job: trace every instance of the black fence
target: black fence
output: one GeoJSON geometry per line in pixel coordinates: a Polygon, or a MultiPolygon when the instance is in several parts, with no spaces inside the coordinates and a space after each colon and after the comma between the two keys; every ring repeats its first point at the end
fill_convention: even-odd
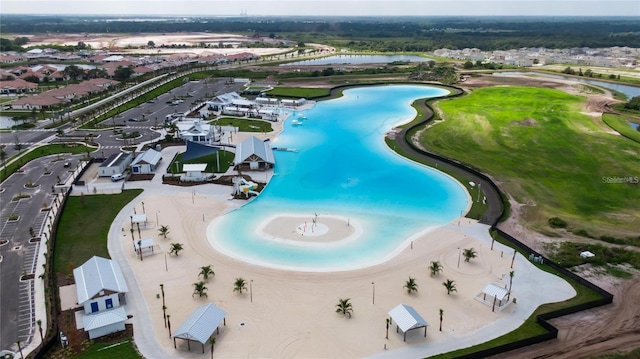
{"type": "Polygon", "coordinates": [[[53,250],[55,247],[55,242],[60,218],[66,205],[68,197],[72,189],[69,187],[63,195],[51,229],[50,235],[47,244],[47,248],[45,272],[45,288],[50,288],[45,293],[45,299],[48,303],[48,325],[46,331],[47,335],[44,339],[43,343],[28,355],[27,358],[32,359],[38,359],[45,358],[50,351],[56,346],[59,340],[59,328],[57,318],[60,313],[60,306],[58,294],[58,287],[54,269],[54,257],[53,250]]]}
{"type": "MultiPolygon", "coordinates": [[[[425,103],[430,113],[426,114],[425,119],[400,132],[396,138],[406,144],[412,152],[432,162],[445,164],[459,174],[482,185],[482,191],[489,202],[489,209],[480,222],[491,225],[491,230],[495,231],[507,241],[525,253],[532,254],[543,259],[545,264],[569,278],[601,295],[600,299],[545,313],[536,317],[536,322],[545,329],[547,333],[463,355],[456,357],[465,359],[476,358],[481,358],[506,352],[557,338],[558,329],[547,321],[551,319],[612,303],[613,299],[612,294],[552,261],[531,248],[519,240],[498,228],[497,226],[504,214],[505,197],[493,180],[483,173],[459,162],[418,148],[409,138],[419,127],[425,125],[433,119],[434,112],[430,105],[425,103]]],[[[451,87],[455,90],[454,94],[433,99],[431,101],[443,98],[448,98],[460,96],[465,93],[461,88],[451,87]]]]}

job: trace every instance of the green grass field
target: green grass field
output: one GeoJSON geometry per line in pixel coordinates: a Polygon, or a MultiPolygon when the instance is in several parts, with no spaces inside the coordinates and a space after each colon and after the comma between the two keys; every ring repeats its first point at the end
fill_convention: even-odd
{"type": "Polygon", "coordinates": [[[255,120],[243,118],[226,117],[222,117],[218,119],[210,122],[211,123],[220,126],[232,126],[237,127],[239,132],[272,132],[273,130],[271,123],[265,121],[259,120],[255,120]]]}
{"type": "Polygon", "coordinates": [[[6,162],[18,157],[18,160],[6,166],[0,173],[0,182],[3,181],[25,164],[36,158],[57,154],[68,153],[77,154],[95,151],[95,148],[91,148],[84,145],[76,144],[47,144],[49,145],[42,146],[32,151],[20,154],[7,159],[6,162]]]}
{"type": "Polygon", "coordinates": [[[633,118],[630,116],[619,115],[609,114],[603,114],[603,121],[609,126],[618,132],[625,137],[640,143],[640,131],[635,130],[627,123],[630,122],[640,123],[640,118],[633,118]]]}
{"type": "Polygon", "coordinates": [[[72,269],[80,265],[95,255],[109,258],[107,247],[107,235],[112,222],[122,208],[140,194],[143,190],[125,190],[122,194],[112,195],[96,195],[72,196],[68,198],[58,226],[54,251],[54,271],[67,275],[71,274],[72,269]]]}
{"type": "Polygon", "coordinates": [[[110,359],[114,358],[123,359],[136,359],[141,358],[133,346],[133,342],[129,340],[119,343],[114,344],[108,343],[98,343],[93,345],[86,350],[72,357],[75,359],[110,359]]]}
{"type": "Polygon", "coordinates": [[[314,98],[324,96],[328,96],[330,93],[330,89],[326,88],[309,88],[287,87],[277,87],[267,92],[267,96],[279,96],[297,98],[314,98]]]}
{"type": "Polygon", "coordinates": [[[180,153],[172,162],[168,168],[168,172],[173,174],[182,173],[182,166],[185,164],[191,164],[206,163],[207,165],[205,172],[208,173],[225,173],[234,159],[235,154],[228,151],[223,150],[219,151],[219,155],[213,154],[196,158],[183,162],[182,159],[185,153],[180,153]],[[218,158],[219,160],[220,169],[218,171],[218,158]]]}
{"type": "Polygon", "coordinates": [[[528,204],[523,211],[523,220],[533,229],[548,230],[547,219],[556,216],[565,219],[575,228],[583,228],[594,234],[625,233],[636,230],[640,217],[639,185],[627,183],[617,184],[607,180],[611,177],[640,176],[640,144],[604,132],[600,121],[581,114],[584,98],[549,89],[517,87],[480,88],[467,96],[438,103],[443,112],[445,121],[426,131],[421,140],[423,145],[435,152],[458,160],[493,176],[504,190],[519,202],[528,204]]]}

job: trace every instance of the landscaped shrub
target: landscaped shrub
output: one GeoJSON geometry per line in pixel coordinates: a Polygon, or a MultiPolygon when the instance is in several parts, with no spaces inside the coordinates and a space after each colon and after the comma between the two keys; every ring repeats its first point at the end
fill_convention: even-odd
{"type": "Polygon", "coordinates": [[[566,228],[567,226],[567,222],[562,219],[558,217],[551,217],[553,218],[549,218],[548,222],[551,227],[554,228],[566,228]]]}

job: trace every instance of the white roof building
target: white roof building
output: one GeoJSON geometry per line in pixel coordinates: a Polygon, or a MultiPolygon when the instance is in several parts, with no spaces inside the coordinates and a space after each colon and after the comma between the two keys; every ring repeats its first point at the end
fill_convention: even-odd
{"type": "Polygon", "coordinates": [[[236,169],[255,170],[265,170],[273,167],[275,163],[275,158],[269,141],[263,141],[254,136],[252,136],[237,145],[234,161],[234,165],[236,169]]]}
{"type": "Polygon", "coordinates": [[[149,149],[144,152],[139,154],[130,165],[133,174],[146,174],[153,173],[158,163],[162,158],[162,154],[154,149],[149,149]]]}
{"type": "Polygon", "coordinates": [[[100,295],[101,292],[107,292],[125,293],[129,291],[123,275],[118,265],[110,259],[94,256],[82,265],[72,271],[76,283],[76,287],[78,298],[78,304],[82,305],[86,302],[100,295]]]}
{"type": "Polygon", "coordinates": [[[424,334],[425,338],[428,324],[417,312],[413,307],[404,304],[400,304],[388,312],[389,316],[391,317],[392,321],[396,323],[397,329],[400,329],[404,334],[404,341],[406,341],[406,335],[407,331],[420,328],[424,328],[424,334]]]}

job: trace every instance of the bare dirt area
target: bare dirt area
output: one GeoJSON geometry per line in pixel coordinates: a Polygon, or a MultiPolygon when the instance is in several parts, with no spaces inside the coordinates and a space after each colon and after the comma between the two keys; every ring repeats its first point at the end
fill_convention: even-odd
{"type": "Polygon", "coordinates": [[[177,53],[211,54],[215,53],[234,54],[242,52],[249,52],[264,55],[283,52],[280,48],[243,48],[242,43],[256,41],[245,36],[232,34],[198,33],[138,34],[48,34],[20,35],[15,36],[25,36],[29,38],[28,46],[45,45],[49,44],[74,46],[81,42],[89,45],[94,49],[104,49],[124,53],[128,52],[140,54],[154,54],[177,53]],[[228,48],[215,48],[193,47],[202,44],[217,46],[221,43],[232,46],[228,48]],[[186,48],[159,48],[163,45],[167,46],[176,45],[186,45],[186,48]],[[150,41],[155,44],[155,48],[145,48],[150,41]]]}
{"type": "Polygon", "coordinates": [[[637,301],[640,296],[640,278],[629,280],[616,280],[609,277],[589,277],[588,279],[615,295],[613,304],[577,313],[552,320],[551,323],[560,330],[557,339],[492,357],[496,358],[565,358],[569,359],[580,358],[590,358],[598,355],[615,352],[627,352],[640,347],[640,306],[637,301]]]}

